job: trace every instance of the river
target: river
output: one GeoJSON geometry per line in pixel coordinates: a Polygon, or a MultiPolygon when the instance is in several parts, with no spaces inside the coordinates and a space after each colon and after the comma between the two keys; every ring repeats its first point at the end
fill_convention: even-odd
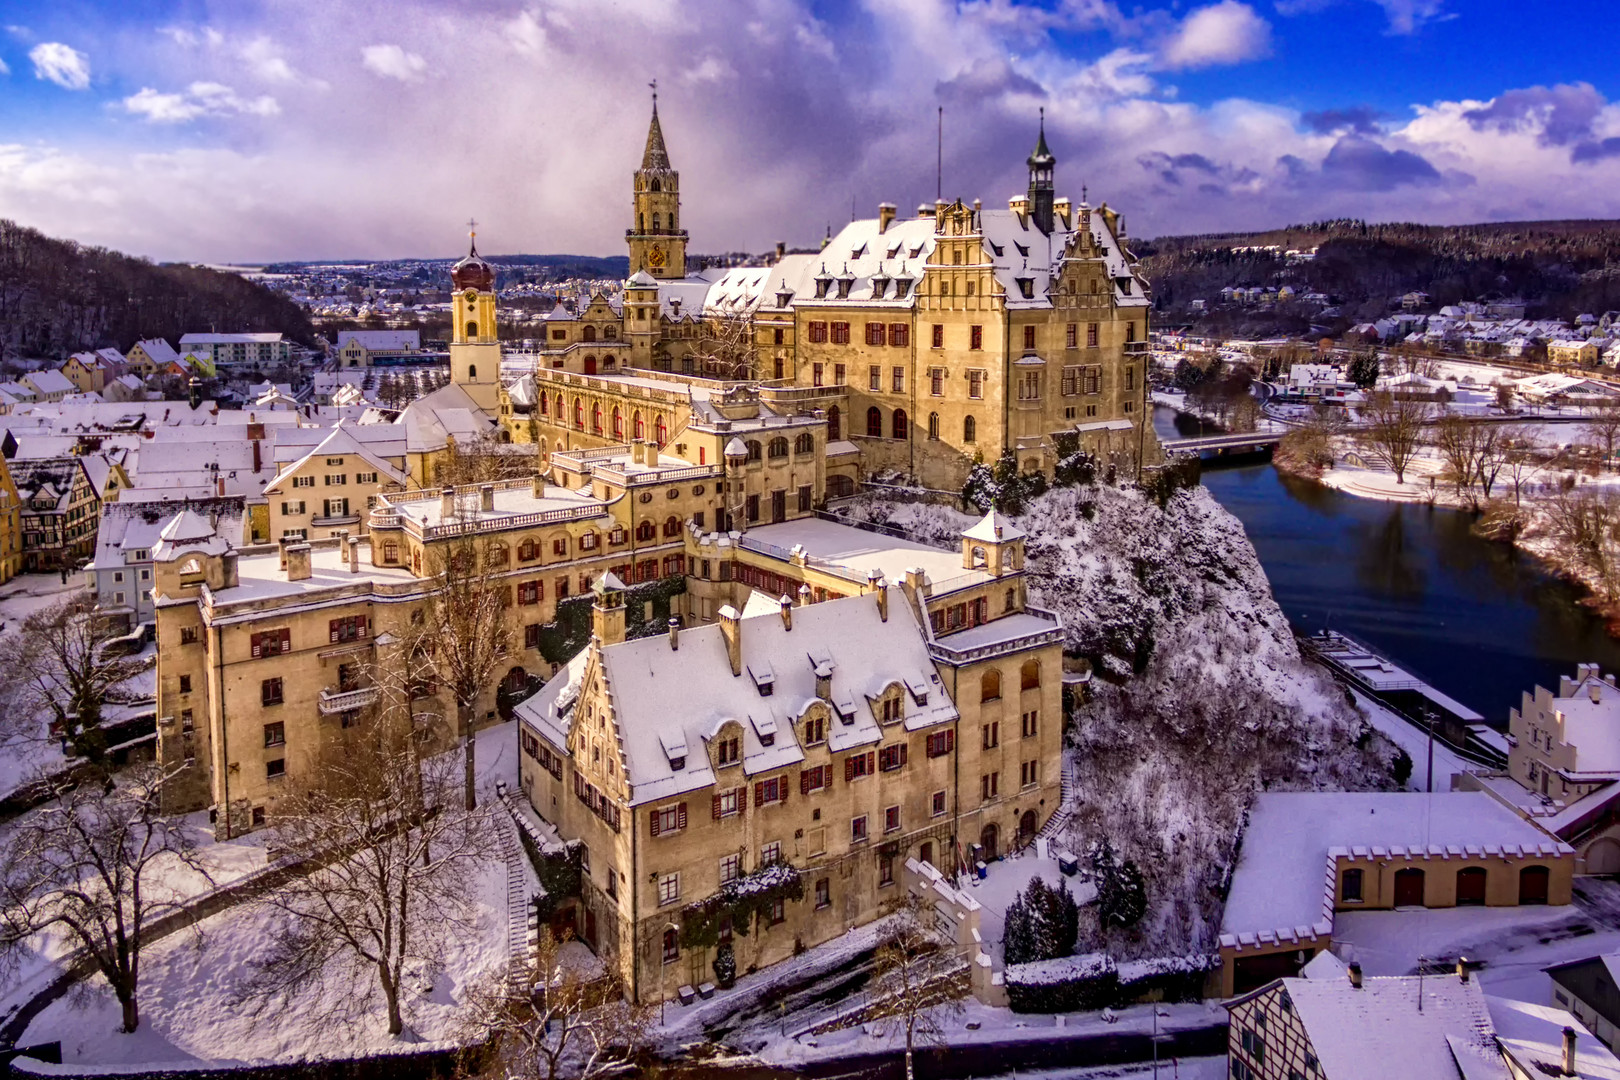
{"type": "MultiPolygon", "coordinates": [[[[1279,604],[1295,626],[1310,633],[1329,626],[1373,645],[1447,694],[1481,712],[1493,725],[1506,726],[1507,714],[1535,684],[1552,687],[1579,662],[1599,662],[1606,671],[1620,671],[1620,642],[1608,635],[1604,623],[1579,603],[1580,591],[1549,574],[1539,562],[1509,546],[1481,539],[1470,533],[1471,516],[1459,511],[1364,499],[1280,474],[1268,463],[1207,469],[1202,480],[1215,499],[1242,521],[1266,571],[1279,604]]],[[[1195,434],[1198,421],[1159,406],[1154,421],[1162,435],[1195,434]]]]}

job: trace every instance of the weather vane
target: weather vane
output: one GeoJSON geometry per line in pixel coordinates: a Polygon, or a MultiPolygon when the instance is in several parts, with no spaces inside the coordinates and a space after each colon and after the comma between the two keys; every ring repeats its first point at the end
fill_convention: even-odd
{"type": "Polygon", "coordinates": [[[476,237],[476,220],[470,217],[467,225],[469,229],[469,237],[476,237]]]}
{"type": "Polygon", "coordinates": [[[657,80],[655,78],[648,84],[652,90],[652,96],[655,104],[656,103],[657,93],[657,80]]]}

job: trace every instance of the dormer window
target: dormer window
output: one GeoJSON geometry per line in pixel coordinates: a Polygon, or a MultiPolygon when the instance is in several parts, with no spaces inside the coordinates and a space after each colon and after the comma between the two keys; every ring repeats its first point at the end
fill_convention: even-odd
{"type": "Polygon", "coordinates": [[[750,719],[761,745],[766,747],[773,746],[776,732],[776,724],[774,718],[767,714],[760,716],[751,716],[750,719]]]}
{"type": "Polygon", "coordinates": [[[825,299],[831,284],[831,278],[821,277],[816,279],[816,299],[825,299]]]}
{"type": "Polygon", "coordinates": [[[912,258],[918,258],[922,256],[924,244],[919,244],[909,249],[909,256],[912,258]]]}
{"type": "Polygon", "coordinates": [[[1027,299],[1033,298],[1033,279],[1020,277],[1016,279],[1022,296],[1027,299]]]}
{"type": "Polygon", "coordinates": [[[887,248],[885,258],[888,259],[893,259],[897,257],[902,245],[897,243],[887,248]]]}
{"type": "Polygon", "coordinates": [[[888,287],[889,279],[882,277],[872,279],[872,290],[871,299],[878,300],[883,299],[888,287]]]}
{"type": "Polygon", "coordinates": [[[851,259],[859,259],[867,252],[867,245],[863,242],[861,245],[853,249],[851,255],[851,259]]]}
{"type": "Polygon", "coordinates": [[[906,682],[906,686],[911,695],[914,702],[919,707],[927,705],[929,694],[928,684],[916,679],[908,678],[906,682]]]}
{"type": "Polygon", "coordinates": [[[839,299],[848,299],[854,280],[851,276],[838,279],[838,292],[837,294],[839,299]]]}
{"type": "Polygon", "coordinates": [[[660,732],[659,740],[672,771],[680,771],[684,769],[687,755],[687,749],[683,737],[679,731],[660,732]]]}
{"type": "Polygon", "coordinates": [[[756,686],[761,697],[768,697],[772,695],[774,688],[774,671],[767,662],[760,665],[749,665],[748,671],[756,686]]]}
{"type": "Polygon", "coordinates": [[[776,294],[778,308],[784,308],[788,307],[794,295],[792,291],[784,290],[776,294]]]}
{"type": "Polygon", "coordinates": [[[987,241],[988,245],[995,256],[1002,256],[1004,253],[1004,247],[992,241],[987,241]]]}
{"type": "Polygon", "coordinates": [[[895,280],[895,299],[905,299],[909,294],[912,282],[909,278],[899,278],[895,280]]]}
{"type": "Polygon", "coordinates": [[[1021,256],[1026,258],[1030,255],[1030,250],[1029,246],[1014,241],[1014,245],[1021,256]]]}
{"type": "Polygon", "coordinates": [[[740,751],[741,743],[740,737],[734,736],[729,738],[721,739],[716,741],[716,765],[725,766],[740,764],[741,759],[740,751]]]}

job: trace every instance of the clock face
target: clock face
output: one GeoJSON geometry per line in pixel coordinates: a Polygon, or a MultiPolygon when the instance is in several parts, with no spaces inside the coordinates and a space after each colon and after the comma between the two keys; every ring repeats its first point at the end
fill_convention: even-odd
{"type": "Polygon", "coordinates": [[[650,249],[647,257],[649,265],[656,268],[664,265],[666,258],[664,251],[661,246],[655,246],[650,249]]]}
{"type": "Polygon", "coordinates": [[[477,295],[476,290],[469,289],[464,294],[464,300],[469,304],[476,302],[477,295]]]}

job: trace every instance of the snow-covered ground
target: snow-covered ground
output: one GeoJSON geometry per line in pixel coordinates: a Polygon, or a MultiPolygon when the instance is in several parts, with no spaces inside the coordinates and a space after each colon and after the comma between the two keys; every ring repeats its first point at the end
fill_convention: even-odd
{"type": "Polygon", "coordinates": [[[85,588],[85,575],[81,573],[70,573],[65,584],[59,574],[21,574],[0,587],[0,633],[18,626],[30,615],[85,588]]]}
{"type": "Polygon", "coordinates": [[[1152,1062],[1122,1065],[1044,1070],[1017,1070],[984,1078],[984,1080],[1117,1080],[1137,1080],[1144,1077],[1153,1080],[1226,1080],[1228,1063],[1226,1057],[1200,1057],[1162,1060],[1156,1068],[1152,1062]]]}
{"type": "Polygon", "coordinates": [[[1077,903],[1086,904],[1095,899],[1096,889],[1091,883],[1062,875],[1056,857],[1039,858],[1032,847],[1023,853],[996,861],[987,866],[985,880],[972,879],[965,892],[981,905],[980,933],[999,969],[1005,932],[1005,914],[1012,901],[1027,888],[1030,880],[1038,876],[1052,887],[1066,887],[1077,903]]]}
{"type": "MultiPolygon", "coordinates": [[[[1413,763],[1413,770],[1407,784],[1408,789],[1414,791],[1430,790],[1427,777],[1429,742],[1427,734],[1377,701],[1355,691],[1357,705],[1375,728],[1408,753],[1413,763]]],[[[1479,767],[1461,758],[1442,742],[1436,740],[1433,745],[1434,778],[1432,790],[1438,792],[1451,791],[1451,777],[1457,773],[1479,767]]]]}
{"type": "MultiPolygon", "coordinates": [[[[122,1019],[117,1002],[99,975],[84,985],[88,995],[70,996],[51,1005],[28,1027],[23,1043],[62,1040],[64,1062],[92,1064],[195,1062],[241,1062],[344,1055],[399,1045],[388,1035],[379,1003],[362,1022],[346,1021],[353,992],[347,979],[332,978],[321,988],[265,1010],[243,995],[243,981],[282,925],[259,908],[247,904],[202,921],[198,936],[181,932],[142,951],[141,1028],[132,1036],[117,1031],[122,1019]]],[[[443,971],[418,973],[404,1007],[410,1042],[450,1040],[457,1036],[461,1005],[471,984],[507,964],[505,867],[493,860],[483,865],[473,885],[479,906],[475,932],[446,939],[443,971]]],[[[371,987],[371,972],[362,972],[361,992],[371,987]]]]}

